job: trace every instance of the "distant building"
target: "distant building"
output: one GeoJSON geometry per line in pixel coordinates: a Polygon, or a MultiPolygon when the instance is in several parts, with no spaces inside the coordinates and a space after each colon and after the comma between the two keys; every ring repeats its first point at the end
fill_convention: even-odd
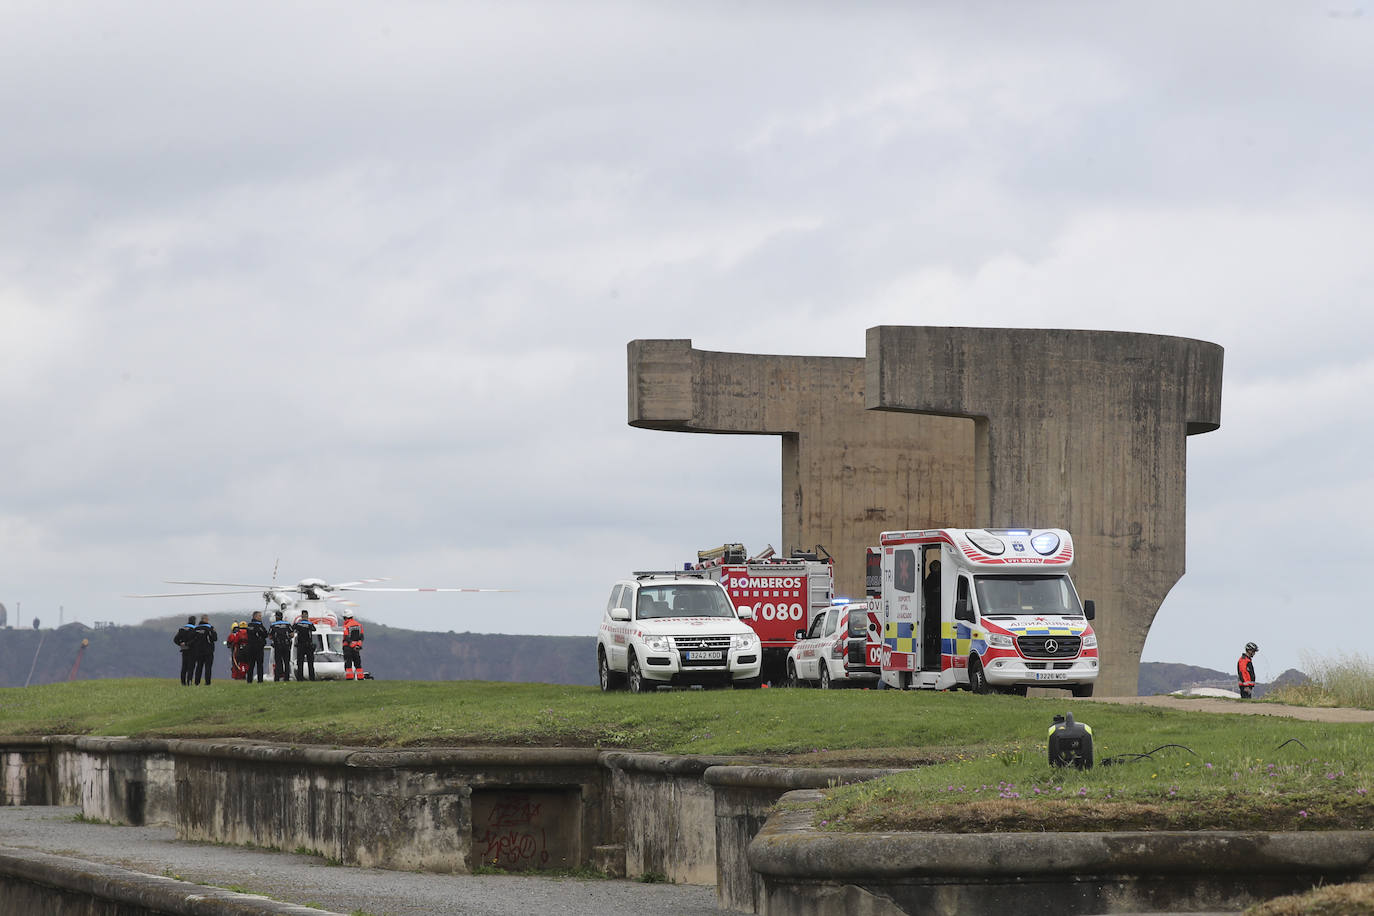
{"type": "Polygon", "coordinates": [[[7,611],[3,603],[0,603],[0,628],[7,626],[7,611]]]}

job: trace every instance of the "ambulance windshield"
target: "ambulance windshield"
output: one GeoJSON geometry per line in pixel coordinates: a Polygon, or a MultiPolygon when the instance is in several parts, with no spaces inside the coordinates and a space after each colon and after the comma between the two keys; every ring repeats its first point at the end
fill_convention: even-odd
{"type": "Polygon", "coordinates": [[[637,601],[636,619],[676,617],[736,617],[736,612],[724,590],[715,584],[701,583],[679,583],[641,587],[637,601]]]}
{"type": "Polygon", "coordinates": [[[1046,576],[995,577],[981,576],[975,578],[975,587],[980,611],[983,616],[1057,615],[1062,616],[1082,616],[1082,608],[1066,575],[1046,576]]]}

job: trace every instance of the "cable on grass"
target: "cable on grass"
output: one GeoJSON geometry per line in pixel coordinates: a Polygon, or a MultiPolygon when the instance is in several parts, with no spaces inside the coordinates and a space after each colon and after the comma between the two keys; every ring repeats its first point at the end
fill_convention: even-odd
{"type": "Polygon", "coordinates": [[[1120,754],[1101,760],[1099,765],[1106,766],[1123,763],[1134,762],[1143,759],[1152,759],[1152,755],[1161,750],[1169,748],[1180,748],[1195,756],[1200,756],[1189,747],[1179,744],[1165,744],[1145,753],[1132,753],[1120,754]]]}

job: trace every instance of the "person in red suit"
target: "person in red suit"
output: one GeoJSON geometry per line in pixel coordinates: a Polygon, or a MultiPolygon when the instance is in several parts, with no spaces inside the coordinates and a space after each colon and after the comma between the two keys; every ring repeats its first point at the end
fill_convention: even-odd
{"type": "Polygon", "coordinates": [[[1253,656],[1259,651],[1257,646],[1254,642],[1250,642],[1245,645],[1244,651],[1237,662],[1239,689],[1242,698],[1251,698],[1256,681],[1253,662],[1253,656]]]}

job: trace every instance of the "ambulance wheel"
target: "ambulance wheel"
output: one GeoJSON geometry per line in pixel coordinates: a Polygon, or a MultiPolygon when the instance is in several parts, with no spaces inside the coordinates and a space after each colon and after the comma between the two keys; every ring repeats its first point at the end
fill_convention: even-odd
{"type": "Polygon", "coordinates": [[[1093,696],[1094,684],[1087,684],[1075,685],[1071,687],[1073,697],[1078,698],[1089,698],[1093,696]]]}
{"type": "Polygon", "coordinates": [[[833,686],[827,663],[822,662],[820,666],[820,671],[819,688],[825,690],[832,689],[833,686]]]}
{"type": "Polygon", "coordinates": [[[631,652],[628,665],[628,684],[630,692],[636,694],[645,693],[647,689],[637,657],[631,652]]]}
{"type": "Polygon", "coordinates": [[[991,692],[991,686],[988,682],[980,661],[975,657],[970,659],[969,666],[969,689],[976,694],[987,694],[991,692]]]}
{"type": "Polygon", "coordinates": [[[787,666],[786,687],[795,688],[802,686],[793,661],[789,660],[787,666]]]}
{"type": "Polygon", "coordinates": [[[598,669],[600,688],[604,693],[621,688],[624,676],[610,669],[603,650],[598,650],[598,669]]]}

